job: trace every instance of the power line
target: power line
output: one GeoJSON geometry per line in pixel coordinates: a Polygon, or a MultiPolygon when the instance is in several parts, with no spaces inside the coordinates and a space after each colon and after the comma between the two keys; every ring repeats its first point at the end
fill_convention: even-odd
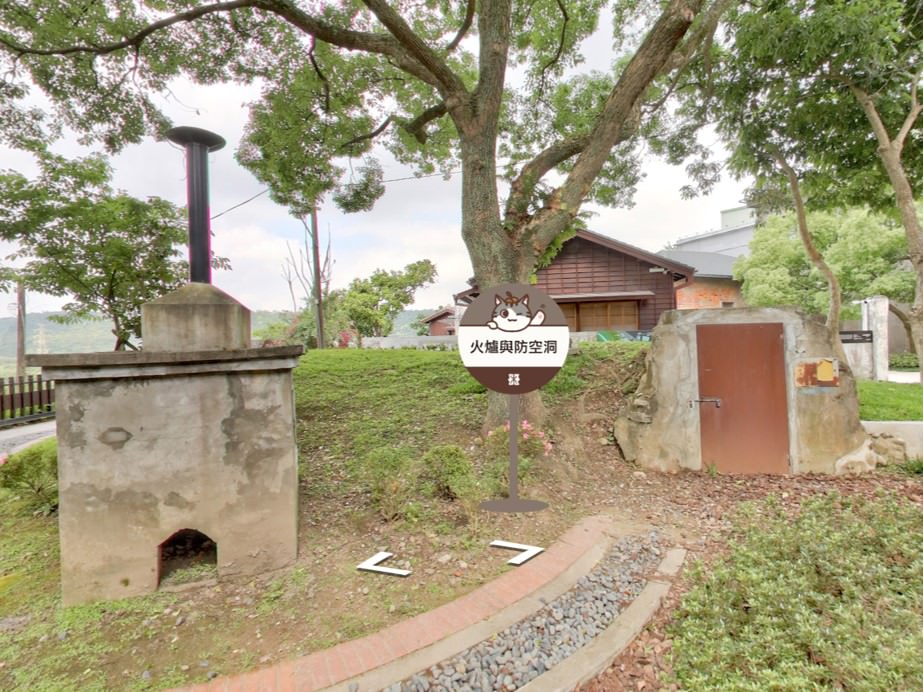
{"type": "MultiPolygon", "coordinates": [[[[443,177],[447,175],[453,175],[461,172],[461,170],[454,170],[446,173],[438,173],[422,175],[413,175],[404,177],[389,179],[380,182],[387,183],[435,177],[443,177]]],[[[249,198],[226,209],[210,217],[212,221],[232,211],[245,205],[270,191],[267,187],[249,198]]]]}
{"type": "Polygon", "coordinates": [[[210,217],[211,221],[212,220],[216,219],[233,210],[243,206],[248,203],[256,199],[269,191],[268,187],[247,199],[239,203],[232,206],[217,214],[210,217]]]}

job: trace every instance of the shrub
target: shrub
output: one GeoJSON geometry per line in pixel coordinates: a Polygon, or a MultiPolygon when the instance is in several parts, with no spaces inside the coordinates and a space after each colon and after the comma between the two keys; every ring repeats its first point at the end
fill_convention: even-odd
{"type": "MultiPolygon", "coordinates": [[[[507,494],[509,485],[509,451],[510,437],[509,422],[504,425],[488,432],[484,445],[486,456],[485,476],[489,483],[493,493],[507,494]]],[[[537,458],[548,455],[552,451],[553,445],[546,433],[533,427],[528,420],[521,420],[519,427],[520,431],[517,448],[517,465],[519,480],[524,482],[528,477],[537,458]]]]}
{"type": "Polygon", "coordinates": [[[357,474],[360,481],[370,493],[373,506],[387,520],[403,518],[411,502],[417,498],[421,466],[413,451],[404,447],[383,447],[371,451],[365,455],[357,469],[357,474]]]}
{"type": "Polygon", "coordinates": [[[41,441],[8,457],[0,467],[0,486],[22,495],[32,510],[39,510],[47,514],[58,507],[57,445],[56,438],[52,437],[41,441]]]}
{"type": "Polygon", "coordinates": [[[455,445],[440,445],[433,448],[423,456],[422,462],[423,468],[423,480],[430,484],[433,495],[446,499],[456,499],[466,492],[474,481],[474,470],[471,461],[462,449],[455,445]]]}
{"type": "Polygon", "coordinates": [[[889,366],[891,369],[902,370],[915,370],[919,368],[919,363],[917,355],[913,353],[901,353],[889,355],[889,366]]]}
{"type": "Polygon", "coordinates": [[[902,466],[902,470],[909,475],[923,475],[923,459],[910,459],[902,466]]]}

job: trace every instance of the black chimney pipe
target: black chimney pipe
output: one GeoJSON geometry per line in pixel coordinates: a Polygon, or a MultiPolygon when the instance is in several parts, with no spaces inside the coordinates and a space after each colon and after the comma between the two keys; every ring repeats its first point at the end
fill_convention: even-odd
{"type": "Polygon", "coordinates": [[[210,221],[208,191],[208,165],[207,154],[221,149],[226,143],[222,137],[215,133],[199,128],[188,126],[181,126],[170,129],[166,134],[168,140],[184,146],[186,151],[188,223],[190,282],[211,283],[210,221]]]}

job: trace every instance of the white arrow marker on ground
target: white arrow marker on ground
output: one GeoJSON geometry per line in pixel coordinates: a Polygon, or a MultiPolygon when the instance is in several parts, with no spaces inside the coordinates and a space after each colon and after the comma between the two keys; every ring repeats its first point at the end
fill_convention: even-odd
{"type": "Polygon", "coordinates": [[[359,565],[356,569],[387,574],[403,577],[407,577],[411,574],[410,570],[391,568],[378,566],[378,564],[393,556],[393,553],[383,551],[376,554],[359,565]]]}
{"type": "Polygon", "coordinates": [[[514,543],[500,540],[490,542],[490,546],[523,551],[521,554],[507,561],[510,564],[518,566],[523,564],[545,550],[540,547],[514,543]]]}

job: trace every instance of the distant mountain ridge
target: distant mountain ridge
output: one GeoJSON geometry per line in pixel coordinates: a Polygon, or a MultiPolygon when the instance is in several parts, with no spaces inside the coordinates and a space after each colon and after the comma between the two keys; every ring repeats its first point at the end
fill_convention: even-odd
{"type": "MultiPolygon", "coordinates": [[[[63,324],[50,319],[56,315],[64,315],[60,312],[42,312],[26,314],[26,353],[77,353],[111,351],[115,344],[115,338],[111,331],[112,325],[107,319],[91,320],[63,324]]],[[[16,317],[2,317],[0,321],[0,358],[16,358],[16,317]]],[[[280,311],[254,311],[251,315],[251,326],[253,330],[259,329],[270,323],[286,318],[287,313],[280,311]]]]}
{"type": "MultiPolygon", "coordinates": [[[[56,315],[64,315],[60,312],[39,312],[26,315],[26,352],[31,354],[38,353],[77,353],[111,351],[116,343],[111,331],[111,324],[107,319],[92,320],[63,324],[50,319],[56,315]]],[[[0,322],[0,359],[16,358],[16,317],[1,317],[0,322]]],[[[401,311],[395,320],[392,334],[396,336],[410,336],[416,333],[411,325],[417,319],[436,311],[431,309],[401,311]]],[[[274,322],[291,319],[291,313],[283,311],[252,311],[251,316],[251,328],[254,332],[274,322]]]]}

